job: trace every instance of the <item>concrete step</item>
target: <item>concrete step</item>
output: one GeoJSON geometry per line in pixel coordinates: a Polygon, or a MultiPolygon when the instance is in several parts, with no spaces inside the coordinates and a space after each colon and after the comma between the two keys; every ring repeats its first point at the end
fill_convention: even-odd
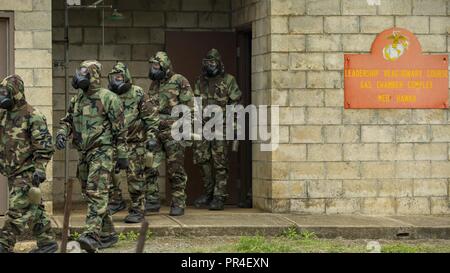
{"type": "MultiPolygon", "coordinates": [[[[150,231],[156,236],[247,236],[254,235],[277,236],[289,228],[294,227],[299,231],[306,231],[313,232],[320,238],[369,239],[384,239],[388,240],[403,239],[450,239],[450,216],[376,216],[354,215],[309,215],[275,214],[261,212],[253,209],[231,209],[221,212],[212,212],[205,210],[187,209],[184,217],[172,217],[168,215],[168,208],[163,208],[160,214],[151,215],[147,217],[150,225],[150,231]]],[[[139,232],[140,224],[131,225],[123,223],[126,211],[113,216],[117,232],[139,232]]],[[[71,231],[81,233],[84,225],[85,216],[82,211],[74,211],[71,218],[71,231]]],[[[60,236],[63,223],[63,215],[57,214],[52,217],[56,231],[60,236]]]]}

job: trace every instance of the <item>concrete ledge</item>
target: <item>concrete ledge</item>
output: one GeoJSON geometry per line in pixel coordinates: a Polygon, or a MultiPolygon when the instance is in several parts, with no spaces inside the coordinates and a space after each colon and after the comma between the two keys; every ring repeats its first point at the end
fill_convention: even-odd
{"type": "MultiPolygon", "coordinates": [[[[257,210],[233,209],[222,212],[212,212],[205,210],[188,209],[184,217],[172,217],[168,215],[168,209],[164,208],[160,214],[148,216],[151,232],[156,236],[191,236],[195,237],[216,236],[250,236],[254,235],[277,236],[290,227],[294,227],[299,231],[307,230],[314,233],[320,238],[369,239],[384,239],[388,240],[405,239],[450,239],[450,216],[375,216],[353,215],[301,215],[264,213],[257,210]]],[[[118,232],[139,232],[140,225],[129,225],[122,222],[127,213],[120,213],[113,217],[118,232]]],[[[71,231],[81,233],[83,229],[85,217],[82,211],[75,211],[71,218],[71,231]]],[[[61,235],[63,216],[58,214],[53,217],[53,223],[57,234],[61,235]]],[[[0,218],[0,224],[3,224],[3,218],[0,218]]],[[[29,233],[25,237],[29,238],[29,233]]]]}

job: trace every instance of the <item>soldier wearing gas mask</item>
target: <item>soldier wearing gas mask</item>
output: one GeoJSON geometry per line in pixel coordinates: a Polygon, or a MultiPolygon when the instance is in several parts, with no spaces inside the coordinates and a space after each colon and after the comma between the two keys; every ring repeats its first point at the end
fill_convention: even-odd
{"type": "Polygon", "coordinates": [[[0,232],[0,253],[12,252],[15,245],[17,237],[24,233],[27,223],[37,241],[37,249],[31,251],[37,253],[52,253],[57,251],[58,247],[51,226],[51,220],[47,215],[40,194],[39,187],[46,179],[46,166],[54,152],[51,135],[48,129],[45,116],[26,102],[24,91],[24,83],[20,76],[13,75],[4,79],[0,84],[0,172],[7,177],[10,191],[9,200],[9,206],[4,225],[0,232]]]}
{"type": "MultiPolygon", "coordinates": [[[[229,142],[225,140],[215,140],[211,141],[205,140],[194,142],[194,163],[200,165],[200,168],[205,190],[205,193],[194,202],[197,208],[208,205],[210,210],[223,210],[225,201],[227,197],[228,165],[229,160],[228,153],[229,142]]],[[[222,108],[222,112],[226,113],[226,106],[239,104],[242,94],[234,77],[226,72],[221,56],[218,50],[212,49],[203,61],[203,71],[195,85],[195,96],[202,98],[203,107],[210,105],[216,105],[222,108]]],[[[226,121],[225,115],[223,120],[226,121]]]]}
{"type": "Polygon", "coordinates": [[[172,65],[167,53],[163,52],[158,52],[155,56],[150,59],[150,66],[149,78],[152,80],[149,92],[150,97],[159,100],[160,122],[158,138],[157,143],[150,143],[154,147],[149,147],[155,154],[153,167],[148,177],[148,187],[146,197],[146,213],[159,211],[159,190],[157,182],[158,174],[158,169],[163,158],[163,152],[166,152],[167,168],[167,174],[172,190],[172,200],[170,212],[170,216],[183,216],[186,205],[186,195],[185,191],[188,178],[184,168],[184,160],[185,144],[181,141],[175,141],[171,134],[172,125],[178,120],[171,117],[172,109],[178,105],[186,105],[193,110],[193,94],[192,89],[187,79],[183,76],[174,72],[172,65]]]}
{"type": "Polygon", "coordinates": [[[88,208],[85,230],[78,240],[82,248],[88,252],[95,252],[99,249],[110,247],[118,241],[110,213],[108,209],[109,195],[109,189],[111,182],[112,169],[121,170],[128,170],[128,150],[126,142],[127,131],[124,122],[124,111],[122,102],[116,94],[100,86],[102,65],[96,61],[85,61],[80,66],[73,78],[72,86],[81,91],[71,99],[68,112],[61,122],[61,127],[58,131],[56,145],[59,150],[65,149],[69,136],[73,137],[73,146],[79,151],[79,159],[77,175],[81,182],[83,197],[87,200],[88,208]]]}
{"type": "MultiPolygon", "coordinates": [[[[146,185],[146,173],[151,166],[146,166],[147,156],[152,156],[148,148],[156,141],[159,124],[159,120],[158,101],[151,100],[147,93],[140,87],[133,84],[130,72],[125,64],[118,62],[109,74],[109,89],[118,95],[122,101],[124,105],[125,126],[128,132],[127,141],[129,153],[129,160],[130,164],[125,176],[119,175],[113,175],[113,181],[110,193],[110,201],[109,208],[112,215],[126,207],[122,197],[122,193],[120,188],[121,180],[127,180],[131,200],[131,205],[129,209],[129,214],[125,219],[125,223],[141,223],[144,219],[144,210],[143,210],[146,185]]],[[[119,169],[114,172],[118,173],[119,169]]]]}

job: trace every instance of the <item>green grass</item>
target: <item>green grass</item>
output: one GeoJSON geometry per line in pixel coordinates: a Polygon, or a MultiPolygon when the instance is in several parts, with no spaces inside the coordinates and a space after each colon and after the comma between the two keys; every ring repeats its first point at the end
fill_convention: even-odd
{"type": "MultiPolygon", "coordinates": [[[[139,233],[132,231],[128,232],[125,232],[119,233],[119,241],[126,242],[137,242],[137,241],[139,238],[139,233]]],[[[152,239],[153,235],[154,234],[150,231],[147,231],[146,238],[148,240],[152,239]]]]}
{"type": "MultiPolygon", "coordinates": [[[[188,253],[368,253],[366,248],[369,240],[346,240],[337,238],[335,239],[321,239],[313,232],[295,227],[291,227],[283,231],[279,236],[271,237],[267,237],[259,235],[254,236],[232,237],[225,237],[221,240],[211,242],[209,238],[187,237],[173,237],[172,239],[163,237],[152,237],[151,232],[147,237],[152,240],[147,242],[146,250],[151,253],[156,253],[162,251],[188,253]]],[[[391,241],[381,240],[381,253],[450,253],[450,241],[436,240],[406,241],[391,241]]],[[[138,238],[138,234],[134,232],[120,233],[120,242],[117,246],[117,250],[129,247],[135,244],[138,238]]]]}

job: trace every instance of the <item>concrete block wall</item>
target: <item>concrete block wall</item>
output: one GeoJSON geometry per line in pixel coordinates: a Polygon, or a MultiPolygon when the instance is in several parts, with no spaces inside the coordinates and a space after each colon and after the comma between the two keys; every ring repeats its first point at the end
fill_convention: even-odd
{"type": "MultiPolygon", "coordinates": [[[[83,59],[98,59],[103,65],[103,77],[107,75],[117,60],[123,61],[128,64],[136,84],[147,90],[149,86],[148,73],[148,59],[158,51],[165,49],[165,31],[204,31],[208,30],[231,31],[231,4],[229,0],[138,0],[114,1],[106,0],[106,5],[117,3],[119,11],[125,16],[125,20],[117,21],[105,20],[105,27],[104,46],[102,40],[102,10],[70,10],[70,29],[69,33],[70,47],[70,76],[83,59]]],[[[53,62],[57,63],[64,60],[64,43],[57,42],[64,40],[64,1],[58,0],[53,0],[53,62]]],[[[64,98],[64,67],[54,67],[53,87],[54,108],[53,117],[57,126],[63,116],[65,103],[64,98]]],[[[57,152],[55,159],[54,177],[56,182],[53,191],[55,203],[60,204],[63,200],[64,152],[57,152]]],[[[71,152],[70,171],[71,176],[76,176],[77,155],[75,151],[71,152]]],[[[163,198],[165,195],[165,166],[161,166],[160,186],[163,198]]],[[[74,199],[80,202],[80,188],[77,184],[74,194],[74,199]]],[[[105,10],[105,17],[111,16],[111,11],[105,10]]],[[[103,86],[107,86],[106,78],[103,78],[103,86]]],[[[123,193],[127,194],[126,185],[121,185],[125,188],[123,193]]],[[[71,90],[72,95],[75,91],[71,90]]]]}
{"type": "MultiPolygon", "coordinates": [[[[51,11],[51,0],[26,0],[16,1],[0,0],[0,11],[13,13],[14,19],[14,45],[15,73],[21,76],[24,80],[26,91],[26,95],[28,102],[39,110],[46,116],[48,124],[51,131],[53,126],[52,111],[52,65],[51,20],[52,16],[51,11]]],[[[47,167],[47,182],[42,187],[46,210],[51,213],[53,211],[52,202],[53,197],[52,192],[52,186],[53,182],[52,175],[52,162],[47,167]]]]}
{"type": "Polygon", "coordinates": [[[271,32],[269,44],[271,81],[269,85],[271,104],[281,105],[280,122],[281,143],[279,150],[271,154],[271,171],[265,170],[272,178],[269,188],[264,190],[267,198],[272,200],[265,208],[274,212],[333,214],[448,214],[450,165],[449,161],[450,117],[447,110],[344,110],[343,69],[343,53],[368,53],[376,35],[383,30],[394,26],[407,28],[416,34],[422,45],[424,54],[448,54],[450,50],[450,5],[448,0],[382,0],[380,6],[370,6],[364,0],[299,0],[293,1],[271,0],[270,5],[270,26],[271,32]]]}

